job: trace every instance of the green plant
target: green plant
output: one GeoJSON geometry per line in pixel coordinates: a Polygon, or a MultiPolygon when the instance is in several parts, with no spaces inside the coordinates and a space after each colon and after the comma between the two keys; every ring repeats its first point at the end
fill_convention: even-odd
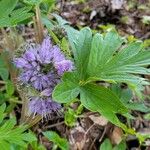
{"type": "Polygon", "coordinates": [[[150,24],[150,16],[143,16],[142,19],[142,23],[148,25],[150,24]]]}
{"type": "Polygon", "coordinates": [[[34,14],[30,12],[31,8],[32,7],[24,7],[16,9],[15,8],[17,4],[18,0],[1,0],[0,3],[0,27],[9,27],[14,26],[23,21],[24,20],[25,20],[32,17],[33,15],[34,14]]]}
{"type": "Polygon", "coordinates": [[[126,145],[124,141],[122,141],[117,145],[113,147],[113,146],[110,141],[109,139],[105,139],[103,143],[101,145],[99,149],[100,150],[126,150],[126,145]]]}
{"type": "Polygon", "coordinates": [[[48,137],[48,140],[53,142],[54,143],[53,148],[53,150],[57,149],[58,146],[61,150],[69,150],[69,145],[66,139],[60,137],[56,132],[52,131],[45,131],[47,132],[43,132],[43,134],[47,139],[48,137]]]}
{"type": "Polygon", "coordinates": [[[9,75],[9,71],[8,70],[5,62],[0,55],[0,77],[3,78],[1,79],[5,81],[8,80],[9,75]]]}
{"type": "Polygon", "coordinates": [[[26,126],[22,125],[18,126],[16,126],[16,119],[13,117],[8,119],[4,118],[6,117],[5,108],[6,110],[6,105],[4,102],[4,104],[0,106],[0,141],[1,149],[6,150],[8,150],[14,147],[22,148],[24,149],[28,147],[29,142],[35,141],[36,139],[34,135],[29,132],[25,131],[27,130],[26,126]]]}
{"type": "Polygon", "coordinates": [[[75,111],[74,109],[69,107],[70,106],[66,106],[67,111],[66,109],[64,116],[65,124],[68,126],[73,127],[74,126],[76,122],[78,117],[80,117],[80,113],[81,114],[83,110],[83,106],[81,105],[79,105],[75,111]]]}
{"type": "Polygon", "coordinates": [[[72,34],[68,29],[68,38],[74,55],[76,70],[70,73],[65,73],[60,84],[57,85],[53,93],[53,99],[61,103],[69,103],[77,97],[79,97],[83,106],[92,111],[100,113],[113,123],[123,128],[126,128],[117,118],[116,114],[125,114],[128,112],[128,108],[124,105],[116,94],[107,88],[100,85],[96,84],[97,81],[105,81],[111,83],[124,83],[128,84],[131,89],[137,92],[140,90],[143,85],[149,85],[147,80],[135,74],[150,74],[150,70],[145,67],[150,63],[150,55],[149,51],[143,49],[141,42],[133,42],[125,46],[121,46],[124,40],[118,36],[117,32],[109,32],[104,36],[100,34],[96,34],[92,37],[91,29],[85,28],[76,34],[72,34]]]}
{"type": "Polygon", "coordinates": [[[115,93],[116,93],[116,94],[126,107],[130,110],[135,110],[143,112],[149,112],[149,108],[145,106],[144,101],[135,102],[131,99],[133,99],[133,94],[132,90],[128,88],[122,89],[120,85],[114,84],[111,86],[111,90],[115,93]]]}

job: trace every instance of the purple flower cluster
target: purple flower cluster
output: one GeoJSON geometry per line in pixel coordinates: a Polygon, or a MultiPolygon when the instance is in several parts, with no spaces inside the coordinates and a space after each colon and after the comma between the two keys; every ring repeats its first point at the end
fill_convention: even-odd
{"type": "Polygon", "coordinates": [[[45,99],[38,97],[32,97],[32,101],[31,99],[29,106],[29,110],[33,112],[34,113],[38,113],[40,115],[44,116],[48,114],[50,114],[54,112],[56,112],[61,109],[61,105],[55,102],[54,102],[49,98],[45,98],[45,99]]]}
{"type": "Polygon", "coordinates": [[[31,97],[31,101],[29,103],[29,110],[34,113],[40,114],[41,115],[45,115],[56,111],[62,107],[57,103],[53,101],[52,102],[51,95],[52,97],[52,92],[56,84],[60,81],[60,77],[62,76],[64,72],[71,71],[73,70],[73,62],[70,60],[65,58],[65,56],[61,51],[58,46],[54,45],[53,46],[49,37],[48,37],[46,38],[45,38],[41,45],[36,45],[35,47],[31,47],[24,52],[21,57],[17,58],[14,59],[14,62],[17,68],[19,68],[21,71],[20,75],[18,79],[24,84],[27,84],[31,86],[36,89],[40,94],[40,98],[39,96],[35,97],[31,97]]]}

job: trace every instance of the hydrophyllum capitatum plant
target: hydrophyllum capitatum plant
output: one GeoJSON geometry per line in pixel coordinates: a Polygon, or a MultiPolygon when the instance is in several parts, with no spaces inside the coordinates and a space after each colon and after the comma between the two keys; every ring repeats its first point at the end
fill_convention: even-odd
{"type": "Polygon", "coordinates": [[[54,112],[58,112],[61,108],[60,104],[52,100],[52,92],[55,86],[60,82],[60,78],[64,73],[65,72],[69,72],[73,70],[73,62],[65,57],[65,56],[61,51],[58,46],[52,44],[52,43],[49,37],[46,37],[43,41],[41,45],[29,46],[29,48],[24,51],[18,58],[17,55],[14,59],[14,64],[15,62],[16,67],[20,69],[20,73],[18,78],[19,84],[20,82],[22,86],[28,86],[29,90],[31,88],[35,90],[36,91],[36,95],[28,95],[30,101],[28,102],[29,112],[33,113],[34,115],[37,114],[44,116],[51,114],[54,112]]]}
{"type": "Polygon", "coordinates": [[[129,116],[128,114],[130,109],[126,103],[120,99],[118,95],[111,91],[109,87],[105,87],[98,82],[100,81],[107,82],[115,84],[120,83],[126,83],[133,92],[140,94],[144,85],[148,85],[149,83],[146,78],[143,78],[140,74],[150,75],[150,71],[147,67],[150,63],[150,51],[144,49],[141,41],[131,42],[133,43],[127,43],[124,38],[122,38],[114,31],[109,32],[105,34],[95,34],[94,36],[89,28],[84,28],[79,31],[65,27],[72,50],[76,69],[74,71],[65,73],[62,78],[62,82],[58,84],[53,92],[53,98],[56,102],[65,103],[71,103],[75,98],[79,98],[83,106],[90,110],[94,112],[98,112],[105,117],[111,122],[116,125],[121,127],[126,130],[126,126],[118,120],[117,113],[125,116],[129,116]]]}

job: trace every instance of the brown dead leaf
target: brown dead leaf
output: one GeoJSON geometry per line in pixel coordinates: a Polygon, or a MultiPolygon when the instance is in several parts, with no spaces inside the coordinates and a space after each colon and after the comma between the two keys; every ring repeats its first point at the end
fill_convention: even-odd
{"type": "Polygon", "coordinates": [[[123,137],[123,133],[122,129],[118,127],[114,127],[113,131],[112,132],[111,134],[110,132],[110,136],[109,134],[111,142],[114,144],[118,144],[122,141],[123,137]]]}
{"type": "Polygon", "coordinates": [[[111,0],[112,8],[114,10],[118,9],[122,9],[124,2],[124,0],[111,0]]]}
{"type": "Polygon", "coordinates": [[[77,126],[71,130],[70,136],[69,141],[70,139],[71,146],[72,148],[70,149],[75,150],[82,150],[84,147],[86,141],[85,140],[85,131],[81,126],[77,126]]]}
{"type": "Polygon", "coordinates": [[[89,117],[94,123],[99,125],[102,126],[106,126],[108,122],[108,121],[105,117],[101,116],[90,115],[89,117]]]}

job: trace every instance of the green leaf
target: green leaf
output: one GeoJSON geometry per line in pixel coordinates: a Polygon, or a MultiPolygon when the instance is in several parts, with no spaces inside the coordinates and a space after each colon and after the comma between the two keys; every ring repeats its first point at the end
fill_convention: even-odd
{"type": "Polygon", "coordinates": [[[11,81],[7,81],[6,84],[6,91],[8,96],[11,97],[14,93],[15,89],[13,83],[11,81]]]}
{"type": "Polygon", "coordinates": [[[2,56],[0,54],[0,68],[5,66],[5,63],[2,56]]]}
{"type": "Polygon", "coordinates": [[[76,65],[76,67],[78,71],[80,78],[80,79],[84,80],[85,76],[85,73],[87,69],[87,65],[89,60],[89,56],[91,48],[92,34],[91,30],[88,28],[84,28],[79,32],[78,36],[72,35],[70,35],[70,37],[73,41],[72,46],[71,44],[73,52],[76,65]]]}
{"type": "Polygon", "coordinates": [[[26,145],[26,144],[23,138],[24,138],[25,134],[24,136],[25,133],[22,133],[26,130],[25,129],[24,127],[20,127],[14,128],[15,122],[10,122],[13,120],[8,120],[0,129],[0,136],[1,134],[0,141],[1,141],[3,140],[11,144],[12,143],[16,144],[17,145],[21,145],[19,146],[25,147],[26,145]]]}
{"type": "Polygon", "coordinates": [[[60,26],[65,26],[63,25],[69,24],[69,22],[65,20],[60,16],[56,14],[53,13],[52,15],[56,18],[57,21],[60,26]]]}
{"type": "Polygon", "coordinates": [[[53,22],[52,24],[51,20],[48,19],[46,15],[42,14],[41,18],[42,16],[42,23],[49,29],[53,29],[54,27],[53,22]]]}
{"type": "Polygon", "coordinates": [[[27,126],[24,125],[16,126],[16,119],[14,118],[7,119],[5,118],[4,120],[5,114],[4,112],[6,108],[6,104],[4,104],[0,106],[0,141],[1,149],[3,144],[4,148],[2,149],[14,149],[12,148],[16,149],[14,147],[19,150],[19,149],[22,150],[27,149],[27,147],[30,141],[31,142],[36,140],[36,139],[34,135],[29,132],[30,133],[26,132],[28,131],[24,132],[26,129],[27,131],[27,126]]]}
{"type": "Polygon", "coordinates": [[[69,145],[66,139],[60,137],[56,132],[52,131],[45,131],[47,132],[43,132],[44,136],[48,138],[48,140],[52,141],[53,142],[62,150],[69,150],[69,145]]]}
{"type": "Polygon", "coordinates": [[[116,115],[116,113],[120,113],[124,114],[127,113],[128,110],[127,109],[124,105],[114,93],[110,90],[104,87],[93,84],[87,84],[84,86],[79,88],[81,89],[80,94],[80,98],[83,105],[88,109],[92,111],[101,113],[104,116],[110,121],[115,124],[119,126],[123,126],[122,125],[118,119],[116,115]]]}
{"type": "Polygon", "coordinates": [[[57,1],[55,0],[43,0],[43,3],[42,3],[44,7],[45,12],[52,12],[53,8],[55,8],[55,5],[57,1]]]}
{"type": "Polygon", "coordinates": [[[75,42],[79,36],[79,33],[81,33],[77,30],[73,28],[68,25],[65,25],[61,28],[64,28],[66,30],[68,37],[69,42],[73,50],[75,49],[75,42]]]}
{"type": "Polygon", "coordinates": [[[0,18],[0,27],[9,27],[14,26],[23,21],[33,16],[34,14],[30,12],[30,11],[32,7],[22,7],[24,8],[20,8],[12,11],[9,15],[10,16],[6,15],[2,18],[0,18]]]}
{"type": "Polygon", "coordinates": [[[6,108],[6,104],[5,103],[1,105],[0,108],[0,124],[2,122],[5,116],[4,112],[6,108]]]}
{"type": "Polygon", "coordinates": [[[127,104],[125,104],[127,108],[131,109],[132,110],[140,111],[141,112],[145,112],[145,113],[150,111],[150,109],[149,108],[145,106],[144,102],[131,102],[127,104]]]}
{"type": "Polygon", "coordinates": [[[140,52],[141,48],[141,43],[137,42],[136,43],[132,43],[128,45],[128,46],[123,49],[117,54],[104,66],[103,70],[106,72],[111,72],[111,74],[118,73],[116,74],[122,73],[120,74],[125,73],[138,73],[145,74],[150,73],[146,68],[142,67],[141,66],[141,65],[136,64],[136,61],[131,59],[135,58],[133,57],[135,56],[140,52]]]}
{"type": "Polygon", "coordinates": [[[8,143],[6,144],[12,146],[10,145],[14,144],[18,145],[22,147],[27,147],[28,142],[27,144],[25,141],[27,140],[24,138],[28,136],[28,133],[24,133],[25,129],[26,131],[26,126],[21,126],[15,127],[16,123],[16,119],[15,118],[11,118],[13,119],[6,120],[2,126],[0,126],[0,143],[5,143],[3,144],[8,143]]]}
{"type": "Polygon", "coordinates": [[[76,74],[74,72],[70,73],[66,73],[63,77],[63,82],[56,86],[55,90],[53,92],[53,99],[58,102],[61,103],[68,103],[72,102],[72,100],[76,98],[79,94],[80,92],[80,99],[83,106],[90,110],[95,112],[99,112],[103,115],[109,120],[113,123],[119,126],[122,126],[116,115],[116,113],[122,113],[122,114],[127,112],[127,109],[115,94],[110,90],[101,86],[95,85],[93,84],[79,85],[79,81],[76,74]]]}
{"type": "Polygon", "coordinates": [[[150,113],[148,113],[144,115],[144,119],[149,120],[150,120],[150,113]]]}
{"type": "Polygon", "coordinates": [[[121,100],[122,102],[127,103],[131,100],[133,96],[132,91],[128,88],[124,88],[126,89],[121,88],[121,85],[119,84],[114,84],[111,86],[111,90],[118,95],[118,96],[121,100]]]}
{"type": "Polygon", "coordinates": [[[30,5],[34,5],[35,6],[40,4],[43,0],[23,0],[23,2],[30,5]]]}
{"type": "Polygon", "coordinates": [[[138,74],[145,74],[149,75],[150,73],[150,69],[145,68],[146,65],[150,64],[150,52],[148,49],[147,51],[142,49],[142,46],[140,42],[136,42],[128,44],[129,45],[122,46],[122,41],[120,37],[114,32],[108,32],[104,37],[100,34],[96,34],[93,38],[92,43],[88,65],[88,74],[88,78],[86,82],[90,82],[100,80],[111,82],[124,82],[133,86],[134,84],[135,88],[142,85],[147,85],[149,84],[147,80],[147,79],[137,76],[135,75],[138,74]]]}
{"type": "Polygon", "coordinates": [[[1,140],[3,141],[0,141],[1,149],[4,150],[10,150],[11,148],[10,149],[11,145],[5,141],[1,140]]]}
{"type": "Polygon", "coordinates": [[[33,141],[37,141],[37,140],[36,136],[31,132],[29,132],[23,135],[25,136],[23,138],[24,140],[29,142],[30,143],[35,142],[33,141]]]}
{"type": "Polygon", "coordinates": [[[45,149],[44,145],[36,143],[38,142],[36,141],[35,141],[30,144],[33,150],[46,150],[46,147],[45,149]]]}
{"type": "Polygon", "coordinates": [[[97,34],[93,37],[92,42],[92,44],[90,56],[88,66],[88,70],[92,76],[96,73],[99,72],[108,61],[112,56],[116,50],[120,47],[123,41],[121,39],[116,32],[109,32],[105,35],[104,39],[103,36],[101,34],[97,34]]]}
{"type": "Polygon", "coordinates": [[[0,18],[0,27],[7,27],[11,26],[11,23],[9,18],[7,17],[2,17],[4,18],[0,18]]]}
{"type": "Polygon", "coordinates": [[[65,118],[65,123],[66,125],[71,127],[75,125],[76,119],[76,113],[73,109],[69,108],[67,109],[69,110],[65,111],[65,115],[64,120],[65,118]]]}
{"type": "Polygon", "coordinates": [[[118,112],[122,113],[126,113],[127,111],[127,109],[115,94],[110,90],[106,88],[99,85],[94,84],[90,83],[88,84],[87,84],[82,87],[80,87],[81,91],[81,101],[85,103],[85,104],[90,106],[94,105],[93,110],[98,108],[97,107],[101,108],[98,110],[105,110],[103,109],[109,110],[116,113],[118,112]],[[87,103],[92,103],[92,105],[91,105],[87,103]]]}
{"type": "Polygon", "coordinates": [[[123,141],[121,142],[112,149],[114,150],[126,150],[126,143],[123,141]]]}
{"type": "Polygon", "coordinates": [[[67,55],[65,56],[71,56],[71,54],[68,42],[64,36],[61,41],[61,47],[62,51],[67,55]]]}
{"type": "Polygon", "coordinates": [[[11,12],[15,7],[18,1],[19,0],[1,0],[0,3],[0,18],[4,18],[2,17],[6,16],[11,13],[11,12]]]}
{"type": "Polygon", "coordinates": [[[53,95],[52,95],[54,100],[60,103],[68,103],[70,102],[78,96],[79,92],[79,87],[76,77],[76,75],[72,72],[73,73],[68,73],[64,74],[62,81],[63,79],[63,81],[55,87],[54,92],[53,90],[53,95]]]}
{"type": "MultiPolygon", "coordinates": [[[[4,81],[8,80],[9,74],[5,60],[4,60],[2,55],[0,55],[0,78],[1,76],[2,80],[6,80],[4,81]]],[[[3,55],[3,52],[2,53],[3,55]]]]}
{"type": "Polygon", "coordinates": [[[120,86],[116,85],[112,85],[111,89],[112,89],[113,92],[117,94],[120,99],[128,109],[133,110],[135,110],[143,112],[147,112],[149,111],[149,107],[148,109],[144,104],[144,100],[143,102],[137,102],[131,101],[133,96],[132,92],[129,88],[125,89],[122,89],[120,86]]]}
{"type": "MultiPolygon", "coordinates": [[[[112,145],[109,139],[105,139],[105,140],[101,145],[99,150],[112,150],[112,145]]],[[[121,149],[120,148],[120,150],[121,150],[121,149]]]]}
{"type": "Polygon", "coordinates": [[[6,124],[4,124],[0,127],[0,133],[1,137],[0,135],[0,141],[3,137],[3,135],[4,137],[8,135],[7,134],[5,135],[2,134],[1,132],[7,132],[13,128],[16,123],[16,122],[15,118],[11,118],[13,119],[6,120],[8,121],[4,123],[6,124]]]}
{"type": "Polygon", "coordinates": [[[5,68],[0,68],[0,76],[3,80],[7,81],[5,80],[8,80],[9,74],[8,70],[5,68]]]}
{"type": "Polygon", "coordinates": [[[4,93],[0,92],[0,105],[4,103],[6,101],[6,97],[4,93]]]}
{"type": "Polygon", "coordinates": [[[16,25],[18,23],[22,22],[22,21],[32,17],[34,14],[29,12],[30,11],[32,7],[22,7],[24,8],[20,8],[13,11],[10,15],[11,16],[10,19],[12,25],[16,25]]]}

